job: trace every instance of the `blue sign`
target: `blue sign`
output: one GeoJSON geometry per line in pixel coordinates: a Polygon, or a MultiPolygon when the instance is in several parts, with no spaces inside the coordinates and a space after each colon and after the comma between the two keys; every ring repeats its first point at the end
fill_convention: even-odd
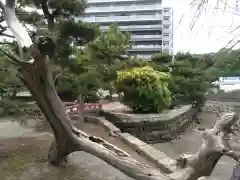
{"type": "Polygon", "coordinates": [[[220,77],[218,82],[219,82],[220,85],[231,85],[240,84],[240,77],[220,77]]]}
{"type": "Polygon", "coordinates": [[[240,80],[240,77],[222,77],[223,80],[240,80]]]}

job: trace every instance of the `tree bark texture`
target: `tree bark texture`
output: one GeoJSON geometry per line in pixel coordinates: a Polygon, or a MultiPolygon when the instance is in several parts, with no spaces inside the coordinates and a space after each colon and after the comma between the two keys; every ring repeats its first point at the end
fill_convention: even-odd
{"type": "Polygon", "coordinates": [[[19,62],[20,67],[19,70],[19,76],[20,78],[28,88],[32,94],[35,99],[37,104],[45,116],[51,127],[55,137],[55,141],[52,145],[49,152],[49,159],[51,163],[56,164],[60,164],[61,160],[64,160],[66,155],[76,150],[75,144],[73,136],[69,117],[65,111],[65,108],[63,104],[57,94],[54,84],[51,71],[49,70],[48,61],[47,57],[42,56],[37,50],[33,53],[34,55],[34,63],[23,62],[19,62]]]}
{"type": "Polygon", "coordinates": [[[78,106],[78,118],[81,123],[84,123],[84,97],[82,93],[80,92],[78,96],[78,100],[77,100],[79,108],[78,106]]]}

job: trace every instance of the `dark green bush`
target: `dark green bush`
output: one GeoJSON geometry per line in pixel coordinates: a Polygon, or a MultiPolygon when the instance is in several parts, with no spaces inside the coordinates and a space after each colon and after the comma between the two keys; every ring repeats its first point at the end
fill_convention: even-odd
{"type": "Polygon", "coordinates": [[[206,100],[205,95],[209,88],[210,88],[211,84],[210,80],[205,76],[204,77],[204,72],[202,69],[195,67],[195,68],[187,61],[182,60],[184,61],[176,61],[174,65],[172,66],[171,79],[169,84],[169,88],[172,93],[176,99],[182,100],[182,102],[194,104],[192,105],[196,106],[202,106],[206,100]]]}
{"type": "Polygon", "coordinates": [[[205,58],[187,53],[178,53],[174,58],[175,60],[173,64],[172,60],[172,56],[165,54],[157,54],[152,57],[152,66],[157,70],[163,72],[170,72],[171,76],[169,83],[169,90],[171,91],[172,99],[172,107],[181,104],[192,104],[195,106],[200,106],[204,104],[205,100],[205,95],[211,86],[211,77],[207,75],[206,71],[211,65],[211,60],[208,60],[205,58]]]}

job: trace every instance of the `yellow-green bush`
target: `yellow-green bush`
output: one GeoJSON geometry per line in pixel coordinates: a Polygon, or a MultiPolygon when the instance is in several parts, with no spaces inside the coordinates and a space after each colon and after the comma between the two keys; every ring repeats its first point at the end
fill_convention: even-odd
{"type": "Polygon", "coordinates": [[[170,92],[168,89],[168,83],[170,79],[169,75],[167,73],[155,71],[153,68],[147,66],[143,67],[134,68],[130,70],[120,71],[117,72],[117,80],[116,85],[118,92],[123,92],[124,94],[121,100],[126,105],[131,108],[136,112],[149,113],[157,113],[169,107],[171,103],[171,97],[170,92]]]}

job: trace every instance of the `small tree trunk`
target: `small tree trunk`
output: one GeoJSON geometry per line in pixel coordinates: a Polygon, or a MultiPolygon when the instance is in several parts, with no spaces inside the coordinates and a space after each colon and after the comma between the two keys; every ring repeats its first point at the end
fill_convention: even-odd
{"type": "MultiPolygon", "coordinates": [[[[110,77],[111,75],[111,59],[109,56],[107,60],[107,64],[108,70],[107,68],[108,74],[108,78],[111,79],[110,77]]],[[[109,82],[110,83],[109,90],[109,95],[110,99],[109,99],[112,103],[113,99],[113,96],[112,98],[113,94],[113,89],[111,83],[109,82]]]]}
{"type": "Polygon", "coordinates": [[[10,99],[12,99],[16,98],[17,93],[18,93],[16,88],[15,88],[12,93],[10,97],[10,99]]]}
{"type": "Polygon", "coordinates": [[[78,106],[79,104],[78,113],[78,117],[80,122],[83,123],[84,123],[84,96],[81,94],[79,94],[78,97],[78,106]]]}
{"type": "Polygon", "coordinates": [[[113,101],[113,91],[112,86],[110,86],[109,91],[109,95],[110,99],[109,99],[112,103],[113,101]]]}

